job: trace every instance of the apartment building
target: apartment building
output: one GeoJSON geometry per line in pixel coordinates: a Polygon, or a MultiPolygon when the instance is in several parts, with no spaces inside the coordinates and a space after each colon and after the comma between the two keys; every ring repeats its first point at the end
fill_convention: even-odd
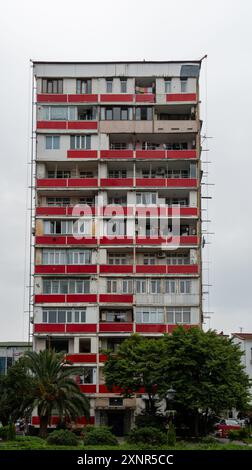
{"type": "MultiPolygon", "coordinates": [[[[168,62],[106,62],[92,63],[34,62],[34,133],[36,140],[33,157],[35,170],[34,187],[35,204],[34,211],[34,279],[33,336],[35,351],[49,347],[65,351],[74,365],[83,367],[83,374],[77,377],[81,390],[91,397],[91,423],[112,425],[117,434],[127,431],[135,416],[144,406],[144,397],[139,394],[129,400],[108,391],[104,383],[103,368],[106,348],[115,351],[120,343],[134,332],[153,338],[172,331],[178,323],[188,327],[202,324],[201,287],[201,193],[199,90],[200,61],[168,62]]],[[[39,422],[35,415],[33,423],[39,422]]]]}
{"type": "Polygon", "coordinates": [[[246,333],[240,332],[238,333],[232,333],[233,342],[239,345],[240,349],[242,350],[244,354],[241,359],[242,363],[245,367],[245,371],[248,375],[250,379],[250,392],[252,396],[252,333],[246,333]]]}

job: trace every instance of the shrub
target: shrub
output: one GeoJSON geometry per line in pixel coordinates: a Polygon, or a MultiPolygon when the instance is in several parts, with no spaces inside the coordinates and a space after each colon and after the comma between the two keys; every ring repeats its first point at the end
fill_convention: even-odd
{"type": "Polygon", "coordinates": [[[131,430],[128,436],[127,440],[129,443],[136,444],[142,443],[152,445],[161,445],[166,444],[166,434],[160,430],[154,427],[144,427],[140,428],[135,428],[131,430]]]}
{"type": "Polygon", "coordinates": [[[48,436],[47,441],[49,444],[56,445],[62,445],[77,446],[78,444],[78,440],[75,434],[74,435],[71,431],[65,430],[58,430],[60,431],[55,430],[48,436]]]}
{"type": "Polygon", "coordinates": [[[171,424],[170,422],[169,427],[167,433],[167,444],[170,446],[174,446],[176,442],[176,433],[175,428],[172,422],[171,424]]]}
{"type": "Polygon", "coordinates": [[[144,427],[152,427],[160,429],[164,431],[165,431],[166,419],[164,416],[158,415],[138,414],[135,419],[135,424],[137,428],[144,427]]]}
{"type": "Polygon", "coordinates": [[[16,436],[15,424],[10,424],[9,425],[1,427],[0,430],[0,438],[3,440],[11,440],[9,441],[15,440],[16,436]]]}
{"type": "Polygon", "coordinates": [[[247,428],[243,428],[235,430],[237,429],[230,430],[228,434],[228,438],[231,440],[241,440],[250,437],[250,430],[247,428]]]}
{"type": "Polygon", "coordinates": [[[97,427],[93,426],[86,426],[85,430],[84,431],[83,439],[84,445],[117,445],[118,443],[117,439],[116,438],[111,431],[110,427],[105,426],[101,426],[97,427]]]}

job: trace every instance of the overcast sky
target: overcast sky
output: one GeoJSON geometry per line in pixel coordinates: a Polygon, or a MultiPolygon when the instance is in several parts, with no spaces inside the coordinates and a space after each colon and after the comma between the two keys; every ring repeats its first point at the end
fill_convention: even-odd
{"type": "MultiPolygon", "coordinates": [[[[22,340],[27,338],[27,314],[24,315],[24,296],[25,260],[25,232],[27,185],[27,161],[29,157],[30,135],[29,123],[30,103],[30,60],[79,60],[83,61],[130,60],[187,60],[198,59],[208,53],[207,66],[203,62],[201,80],[202,118],[206,116],[206,87],[207,91],[207,136],[212,137],[203,148],[209,148],[208,157],[210,161],[208,180],[216,186],[209,186],[209,195],[213,195],[208,216],[213,222],[203,226],[215,234],[210,236],[210,282],[213,286],[205,310],[214,312],[205,326],[229,333],[235,331],[252,332],[251,310],[252,273],[251,236],[252,232],[251,209],[252,146],[250,141],[251,131],[252,93],[251,34],[252,4],[250,0],[233,1],[229,0],[182,0],[178,2],[167,0],[144,1],[140,0],[99,0],[93,1],[67,0],[10,0],[1,3],[0,16],[1,71],[0,75],[1,113],[1,142],[0,201],[1,221],[0,242],[0,340],[22,340]]],[[[206,160],[206,152],[201,157],[206,160]]]]}

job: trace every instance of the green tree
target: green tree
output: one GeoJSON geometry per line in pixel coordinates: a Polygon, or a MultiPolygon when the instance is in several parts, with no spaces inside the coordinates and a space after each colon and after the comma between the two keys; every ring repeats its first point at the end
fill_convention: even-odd
{"type": "Polygon", "coordinates": [[[164,344],[163,340],[149,339],[148,340],[141,336],[134,334],[120,345],[116,355],[108,351],[108,359],[104,366],[104,374],[107,387],[112,390],[114,386],[119,387],[121,394],[125,397],[132,397],[139,389],[144,388],[144,392],[148,395],[148,411],[151,415],[156,413],[156,402],[157,396],[162,379],[162,359],[164,355],[164,344]]]}
{"type": "Polygon", "coordinates": [[[176,391],[173,408],[178,408],[191,416],[194,426],[194,432],[197,436],[199,432],[199,418],[204,415],[205,423],[210,412],[218,414],[223,410],[234,408],[239,409],[244,409],[249,401],[249,379],[241,362],[241,358],[243,354],[238,345],[234,344],[231,339],[218,335],[213,331],[204,332],[198,328],[191,328],[186,331],[183,327],[179,327],[174,330],[173,334],[164,338],[164,346],[165,355],[162,359],[162,371],[163,377],[161,387],[161,394],[165,397],[166,390],[162,383],[170,383],[176,391]]]}
{"type": "Polygon", "coordinates": [[[9,423],[14,422],[18,419],[30,414],[31,410],[30,407],[33,385],[33,379],[27,373],[27,367],[24,358],[21,358],[12,366],[8,370],[6,375],[0,377],[0,420],[4,426],[9,423]]]}
{"type": "Polygon", "coordinates": [[[78,373],[77,369],[70,366],[70,364],[65,358],[64,353],[57,353],[53,350],[45,350],[38,353],[34,352],[26,352],[26,364],[28,371],[32,374],[33,380],[33,392],[31,402],[32,409],[37,408],[40,421],[40,437],[46,437],[48,424],[53,413],[57,412],[60,418],[67,417],[71,419],[75,419],[84,415],[89,417],[89,403],[86,397],[82,394],[78,385],[74,380],[73,375],[78,373]]]}

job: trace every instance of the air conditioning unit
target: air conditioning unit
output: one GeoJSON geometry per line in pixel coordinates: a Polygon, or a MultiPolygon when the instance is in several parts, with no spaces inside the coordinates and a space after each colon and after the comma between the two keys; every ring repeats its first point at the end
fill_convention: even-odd
{"type": "Polygon", "coordinates": [[[157,253],[157,257],[160,258],[165,258],[166,257],[166,253],[163,251],[161,251],[157,253]]]}

